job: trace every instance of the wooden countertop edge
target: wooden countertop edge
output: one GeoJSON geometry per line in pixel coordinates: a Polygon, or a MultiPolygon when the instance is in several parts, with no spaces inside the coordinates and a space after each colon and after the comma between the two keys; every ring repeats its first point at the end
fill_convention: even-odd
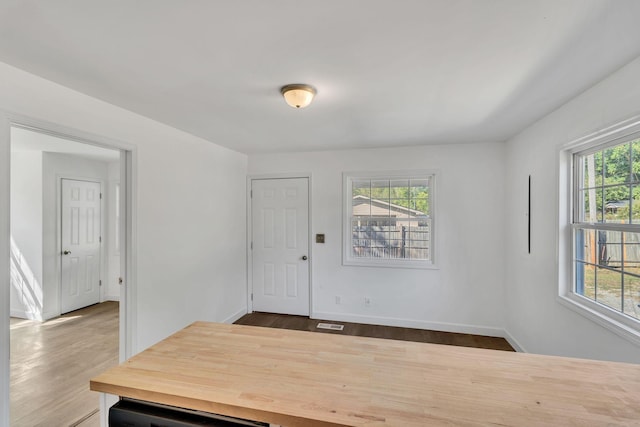
{"type": "Polygon", "coordinates": [[[148,390],[114,385],[102,382],[97,378],[90,380],[90,390],[138,400],[201,411],[216,414],[249,420],[263,422],[291,427],[344,427],[349,425],[335,423],[285,414],[266,411],[221,403],[184,397],[148,390]]]}

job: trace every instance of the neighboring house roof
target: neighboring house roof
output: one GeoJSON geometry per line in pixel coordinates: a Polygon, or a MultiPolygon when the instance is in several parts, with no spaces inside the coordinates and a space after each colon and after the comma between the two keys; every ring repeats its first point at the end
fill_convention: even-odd
{"type": "Polygon", "coordinates": [[[606,209],[615,209],[627,207],[629,206],[629,202],[628,200],[625,200],[621,201],[614,201],[608,202],[605,206],[606,209]]]}
{"type": "Polygon", "coordinates": [[[353,215],[358,216],[389,216],[397,218],[422,218],[429,217],[424,212],[377,199],[373,199],[363,195],[357,195],[353,197],[353,215]]]}

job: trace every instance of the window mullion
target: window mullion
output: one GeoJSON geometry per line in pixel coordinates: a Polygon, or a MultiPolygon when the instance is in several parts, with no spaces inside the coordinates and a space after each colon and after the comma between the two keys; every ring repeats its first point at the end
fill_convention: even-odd
{"type": "MultiPolygon", "coordinates": [[[[602,223],[606,223],[605,212],[605,202],[606,198],[605,194],[606,194],[604,186],[605,184],[605,173],[606,169],[605,158],[605,154],[604,149],[601,153],[601,196],[602,198],[601,203],[601,207],[602,223]]],[[[596,219],[598,213],[596,211],[596,219]]]]}
{"type": "Polygon", "coordinates": [[[597,223],[593,224],[589,223],[574,223],[570,227],[576,228],[597,230],[616,231],[620,231],[633,232],[640,233],[640,224],[631,224],[609,223],[597,223]]]}
{"type": "Polygon", "coordinates": [[[621,234],[621,249],[620,247],[621,255],[621,269],[622,273],[621,278],[621,285],[620,283],[621,289],[621,309],[620,311],[624,313],[624,300],[625,274],[625,253],[624,249],[625,241],[625,234],[623,231],[621,234]]]}
{"type": "Polygon", "coordinates": [[[633,165],[632,148],[633,145],[630,141],[629,146],[629,167],[628,173],[629,171],[628,180],[629,189],[628,216],[628,220],[629,224],[632,224],[633,215],[632,212],[633,208],[632,187],[633,189],[632,180],[632,168],[633,170],[632,163],[633,165]]]}

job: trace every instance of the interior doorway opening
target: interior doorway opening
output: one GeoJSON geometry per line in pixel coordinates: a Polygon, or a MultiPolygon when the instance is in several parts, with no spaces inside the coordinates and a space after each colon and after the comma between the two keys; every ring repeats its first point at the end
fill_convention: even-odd
{"type": "MultiPolygon", "coordinates": [[[[38,341],[39,349],[56,342],[74,342],[75,354],[81,358],[98,347],[106,353],[115,351],[115,357],[104,358],[114,364],[131,355],[131,328],[127,326],[128,305],[126,284],[131,276],[131,196],[132,152],[116,144],[74,135],[11,122],[10,129],[10,229],[9,290],[11,355],[31,339],[38,341]],[[73,325],[86,330],[87,318],[94,318],[92,326],[105,333],[105,340],[92,342],[91,349],[83,348],[81,337],[75,341],[73,325]],[[75,268],[83,263],[77,257],[72,261],[70,255],[80,253],[67,246],[82,240],[96,243],[84,263],[86,268],[75,268]],[[65,304],[66,295],[81,292],[94,288],[93,296],[74,305],[65,304]],[[81,197],[94,199],[84,208],[77,204],[81,197]],[[33,336],[23,336],[14,343],[14,337],[22,331],[30,331],[33,336]],[[89,188],[83,185],[69,186],[69,183],[93,183],[89,188]],[[53,330],[64,331],[64,336],[52,334],[53,330]],[[77,279],[89,277],[82,283],[77,279]]],[[[12,359],[9,372],[11,425],[28,425],[20,422],[22,393],[31,387],[24,384],[26,371],[57,363],[53,359],[39,361],[34,368],[32,359],[22,365],[12,359]]],[[[94,408],[76,408],[77,414],[60,422],[84,422],[97,412],[98,400],[96,396],[94,408]]],[[[34,389],[47,387],[40,376],[33,385],[34,389]]],[[[44,358],[60,356],[54,344],[51,354],[43,353],[44,358]]],[[[47,407],[59,412],[65,410],[48,402],[47,407]]],[[[62,383],[61,378],[49,378],[44,380],[62,383]]],[[[59,395],[67,396],[75,390],[67,390],[59,395]]]]}

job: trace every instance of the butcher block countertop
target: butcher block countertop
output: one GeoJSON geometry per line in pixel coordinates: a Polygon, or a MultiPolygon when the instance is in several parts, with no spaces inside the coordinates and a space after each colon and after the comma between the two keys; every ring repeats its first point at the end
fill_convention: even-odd
{"type": "Polygon", "coordinates": [[[91,390],[153,402],[293,427],[302,426],[383,426],[480,425],[523,426],[534,425],[565,426],[640,425],[640,365],[586,360],[479,349],[248,326],[197,322],[91,380],[91,390]]]}

